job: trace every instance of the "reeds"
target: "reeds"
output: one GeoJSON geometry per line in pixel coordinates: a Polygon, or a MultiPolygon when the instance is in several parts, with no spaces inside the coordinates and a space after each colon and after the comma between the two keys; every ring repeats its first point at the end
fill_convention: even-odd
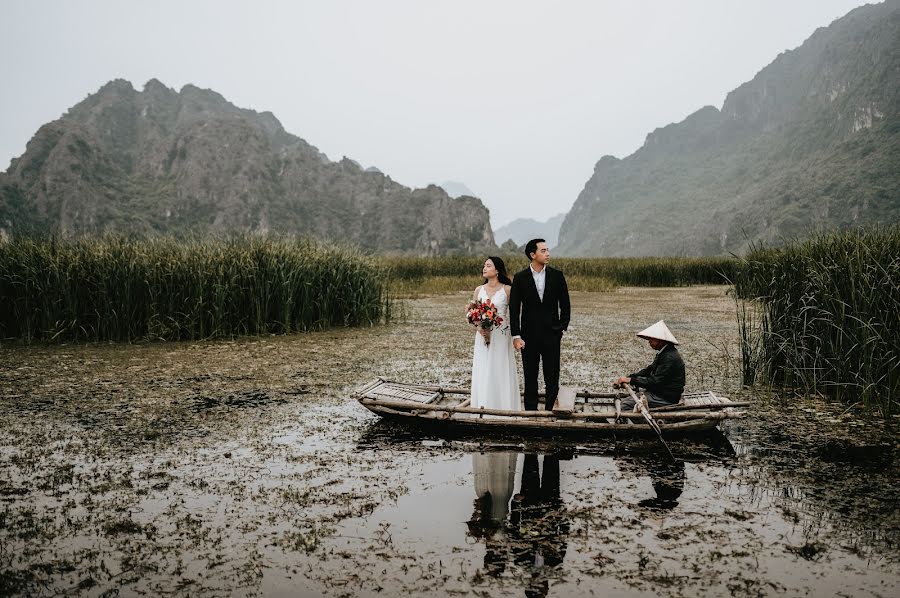
{"type": "MultiPolygon", "coordinates": [[[[697,284],[724,284],[733,277],[738,261],[732,258],[553,258],[551,265],[562,270],[573,289],[594,290],[607,290],[618,285],[631,286],[687,286],[697,284]]],[[[477,285],[483,262],[487,256],[467,257],[438,257],[426,258],[388,257],[380,258],[385,267],[390,268],[392,279],[403,283],[423,281],[433,278],[468,280],[473,288],[477,285]]],[[[525,255],[503,256],[510,276],[527,266],[525,255]]]]}
{"type": "Polygon", "coordinates": [[[734,282],[737,297],[751,302],[750,308],[738,309],[744,365],[744,381],[762,380],[809,394],[819,394],[870,407],[887,415],[896,410],[900,401],[900,225],[878,229],[823,233],[801,242],[793,242],[781,247],[754,247],[743,260],[734,282]]]}
{"type": "Polygon", "coordinates": [[[170,239],[131,241],[118,236],[72,240],[18,238],[0,245],[0,334],[3,338],[130,341],[148,339],[183,340],[290,332],[338,326],[368,325],[391,318],[392,301],[389,296],[387,273],[378,262],[353,250],[299,239],[247,237],[224,240],[177,241],[170,239]]]}

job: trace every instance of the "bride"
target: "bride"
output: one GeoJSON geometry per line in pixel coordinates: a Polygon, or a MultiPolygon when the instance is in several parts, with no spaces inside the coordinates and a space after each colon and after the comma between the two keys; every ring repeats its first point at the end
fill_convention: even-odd
{"type": "Polygon", "coordinates": [[[503,260],[498,257],[488,257],[484,263],[482,273],[484,279],[483,284],[476,288],[473,294],[473,300],[491,299],[503,321],[500,326],[490,331],[479,328],[475,334],[473,357],[471,395],[470,407],[509,410],[522,410],[516,367],[515,354],[510,333],[508,304],[511,285],[503,260]]]}

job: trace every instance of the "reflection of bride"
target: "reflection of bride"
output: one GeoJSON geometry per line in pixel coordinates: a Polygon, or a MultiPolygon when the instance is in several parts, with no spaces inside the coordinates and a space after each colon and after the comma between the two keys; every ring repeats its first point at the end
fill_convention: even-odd
{"type": "Polygon", "coordinates": [[[491,452],[484,454],[472,454],[475,492],[478,500],[484,503],[481,515],[483,520],[488,519],[500,525],[504,522],[509,512],[509,503],[514,490],[517,457],[517,453],[507,452],[491,452]]]}
{"type": "Polygon", "coordinates": [[[491,452],[484,454],[472,454],[474,482],[476,496],[472,518],[468,523],[469,533],[472,537],[481,539],[485,545],[484,570],[491,575],[499,575],[505,569],[508,558],[508,550],[506,536],[506,524],[509,511],[509,504],[513,494],[516,474],[517,453],[491,452]]]}

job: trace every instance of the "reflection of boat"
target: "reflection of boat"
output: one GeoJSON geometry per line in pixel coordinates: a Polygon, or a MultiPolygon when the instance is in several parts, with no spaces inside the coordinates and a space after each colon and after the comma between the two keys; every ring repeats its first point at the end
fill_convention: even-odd
{"type": "MultiPolygon", "coordinates": [[[[637,459],[658,459],[661,446],[657,439],[649,436],[633,436],[617,437],[614,433],[585,437],[571,435],[559,436],[506,433],[487,437],[477,429],[447,430],[430,430],[414,421],[408,424],[387,419],[377,419],[371,421],[363,430],[356,444],[357,450],[425,451],[442,450],[485,453],[501,452],[552,453],[569,454],[573,456],[620,457],[631,457],[637,459]]],[[[678,459],[686,462],[721,463],[731,462],[735,455],[735,450],[725,434],[716,428],[701,434],[686,435],[670,439],[670,447],[678,459]]]]}
{"type": "MultiPolygon", "coordinates": [[[[509,411],[470,408],[468,398],[469,390],[397,383],[378,378],[361,389],[353,395],[364,407],[385,418],[437,426],[444,429],[519,432],[544,431],[554,433],[564,432],[587,433],[601,432],[634,433],[654,433],[641,414],[617,410],[617,401],[626,397],[624,393],[609,393],[577,392],[570,388],[562,388],[553,410],[509,411]]],[[[737,403],[708,391],[686,394],[679,404],[649,410],[661,430],[670,433],[695,433],[714,429],[725,419],[743,417],[743,412],[737,409],[747,403],[737,403]]]]}

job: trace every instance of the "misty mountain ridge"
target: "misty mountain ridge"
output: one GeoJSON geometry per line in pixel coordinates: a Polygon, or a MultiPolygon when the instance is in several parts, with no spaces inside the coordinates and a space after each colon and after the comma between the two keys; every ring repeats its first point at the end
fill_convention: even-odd
{"type": "Polygon", "coordinates": [[[494,237],[498,244],[502,244],[511,238],[517,247],[524,245],[529,240],[536,238],[544,238],[550,248],[555,248],[558,243],[559,231],[567,213],[561,213],[545,221],[528,218],[518,218],[499,228],[494,231],[494,237]]]}
{"type": "Polygon", "coordinates": [[[449,180],[438,185],[443,189],[452,197],[457,198],[465,196],[472,197],[479,197],[463,183],[455,181],[449,180]]]}
{"type": "Polygon", "coordinates": [[[728,94],[721,110],[706,105],[682,121],[652,131],[641,148],[623,160],[608,155],[601,158],[561,227],[559,251],[569,255],[714,255],[744,250],[752,241],[776,242],[817,229],[840,228],[900,221],[900,49],[900,0],[857,8],[825,28],[820,28],[797,49],[784,52],[752,79],[728,94]]]}
{"type": "Polygon", "coordinates": [[[335,162],[304,140],[285,131],[273,113],[238,108],[214,91],[186,84],[178,93],[152,78],[139,93],[125,80],[112,80],[54,121],[41,127],[28,144],[25,152],[0,177],[0,234],[53,231],[68,236],[86,233],[116,232],[132,235],[266,233],[298,234],[350,243],[371,251],[421,254],[469,253],[495,247],[487,209],[475,198],[453,199],[437,185],[411,190],[373,168],[365,169],[349,157],[335,162]]]}

